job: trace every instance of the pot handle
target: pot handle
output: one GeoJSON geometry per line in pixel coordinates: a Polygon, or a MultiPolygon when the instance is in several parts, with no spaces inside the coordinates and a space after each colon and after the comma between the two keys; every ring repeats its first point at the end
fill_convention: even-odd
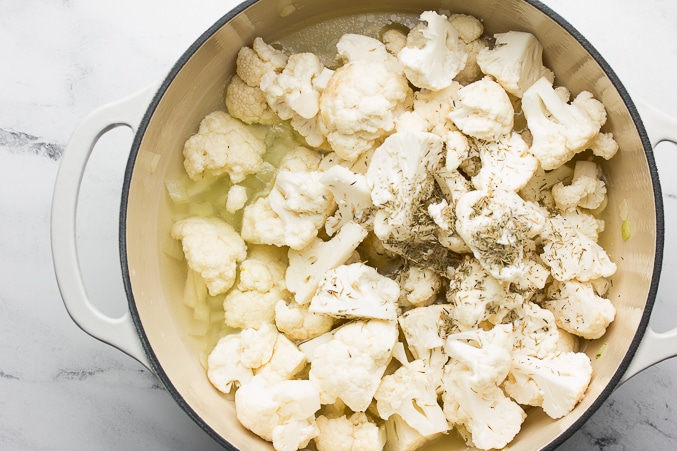
{"type": "MultiPolygon", "coordinates": [[[[666,359],[677,356],[677,327],[662,333],[656,332],[649,324],[632,361],[622,378],[621,383],[645,369],[666,359]]],[[[637,101],[636,105],[641,116],[654,149],[659,142],[667,141],[677,144],[677,117],[673,117],[658,109],[642,101],[637,101]]]]}
{"type": "Polygon", "coordinates": [[[157,84],[120,100],[103,106],[88,115],[75,129],[62,156],[54,188],[51,213],[51,237],[52,255],[57,282],[65,306],[72,320],[85,332],[101,341],[111,345],[132,357],[152,371],[151,366],[132,321],[129,311],[119,318],[112,318],[105,315],[90,302],[84,284],[77,252],[76,227],[76,216],[80,187],[88,159],[98,139],[109,130],[119,126],[127,126],[135,133],[144,113],[157,89],[157,84]]]}

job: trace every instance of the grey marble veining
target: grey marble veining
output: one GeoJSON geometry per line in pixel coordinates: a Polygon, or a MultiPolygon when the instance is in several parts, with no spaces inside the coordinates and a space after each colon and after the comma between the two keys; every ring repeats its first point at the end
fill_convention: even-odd
{"type": "MultiPolygon", "coordinates": [[[[90,111],[161,79],[185,48],[236,2],[198,0],[180,5],[153,0],[122,0],[110,3],[83,0],[25,1],[0,0],[0,253],[0,450],[123,450],[132,449],[171,450],[215,450],[220,448],[185,414],[153,376],[133,359],[85,334],[70,319],[60,298],[51,260],[49,225],[52,190],[60,158],[75,126],[90,111]]],[[[549,0],[544,2],[573,24],[600,51],[632,93],[677,117],[677,38],[677,5],[671,0],[549,0]]],[[[677,450],[677,358],[652,366],[616,389],[602,406],[559,450],[677,450]]],[[[121,171],[132,134],[122,131],[104,139],[97,147],[86,176],[80,205],[83,212],[78,233],[90,293],[102,310],[117,314],[124,311],[124,295],[117,277],[117,217],[121,171]]],[[[666,228],[664,267],[652,324],[660,331],[674,327],[677,316],[677,281],[672,272],[677,265],[677,179],[671,175],[677,161],[674,144],[660,144],[655,153],[664,193],[666,228]]]]}

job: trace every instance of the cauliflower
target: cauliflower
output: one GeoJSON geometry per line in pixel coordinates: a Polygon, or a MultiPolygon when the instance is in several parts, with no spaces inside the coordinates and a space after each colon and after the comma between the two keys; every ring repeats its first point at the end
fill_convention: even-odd
{"type": "Polygon", "coordinates": [[[448,21],[446,16],[438,14],[433,11],[425,11],[420,16],[420,20],[428,24],[419,23],[408,33],[406,46],[397,55],[404,68],[405,73],[410,82],[417,87],[433,90],[439,90],[447,87],[451,84],[453,79],[465,66],[467,58],[464,48],[459,40],[458,30],[448,21]]]}
{"type": "Polygon", "coordinates": [[[317,417],[316,422],[319,430],[319,434],[314,440],[318,451],[381,451],[386,443],[385,429],[370,421],[366,414],[362,412],[356,412],[349,416],[343,415],[339,417],[333,418],[322,415],[317,417]]]}
{"type": "Polygon", "coordinates": [[[385,62],[396,67],[398,64],[397,59],[389,52],[384,44],[379,40],[365,35],[348,33],[341,36],[336,45],[337,53],[338,57],[345,63],[357,61],[370,61],[385,62]]]}
{"type": "Polygon", "coordinates": [[[514,109],[509,97],[503,88],[489,77],[485,77],[462,88],[458,92],[458,98],[454,101],[455,106],[451,112],[447,115],[461,131],[467,135],[483,140],[495,140],[512,132],[514,121],[514,109]]]}
{"type": "Polygon", "coordinates": [[[568,223],[574,227],[580,232],[592,240],[598,242],[599,234],[605,230],[605,221],[602,219],[598,219],[592,214],[577,208],[561,212],[560,214],[566,221],[568,223]]]}
{"type": "Polygon", "coordinates": [[[509,378],[503,385],[507,393],[514,399],[521,404],[541,406],[546,414],[555,420],[571,412],[584,395],[591,379],[592,367],[589,359],[585,353],[566,352],[558,354],[552,354],[542,359],[517,353],[513,358],[509,378]]]}
{"type": "MultiPolygon", "coordinates": [[[[447,115],[452,111],[452,101],[458,96],[458,92],[462,87],[458,82],[452,82],[448,87],[435,91],[426,89],[422,89],[414,93],[413,111],[408,114],[415,116],[409,119],[410,123],[420,122],[420,125],[409,125],[409,128],[415,131],[428,131],[436,134],[444,139],[446,138],[446,134],[455,131],[456,127],[447,115]]],[[[398,131],[400,131],[401,124],[398,121],[398,131]]],[[[399,121],[401,121],[406,115],[401,115],[399,121]]]]}
{"type": "Polygon", "coordinates": [[[552,211],[556,209],[554,200],[551,189],[556,184],[562,182],[570,182],[573,175],[573,170],[570,166],[565,164],[560,166],[554,170],[546,171],[539,166],[533,176],[519,192],[520,196],[526,200],[532,202],[539,204],[552,211]]]}
{"type": "Polygon", "coordinates": [[[510,350],[512,343],[510,325],[494,326],[491,331],[478,330],[448,336],[445,345],[445,349],[451,358],[445,369],[443,382],[444,390],[442,397],[444,413],[450,423],[455,425],[466,438],[468,445],[483,449],[503,448],[512,440],[519,431],[526,415],[519,405],[506,396],[498,385],[504,380],[510,369],[511,361],[510,350]],[[480,347],[475,347],[471,342],[477,343],[480,347]]]}
{"type": "Polygon", "coordinates": [[[578,160],[575,165],[572,181],[568,186],[561,182],[553,186],[552,193],[557,208],[561,211],[566,211],[579,207],[592,210],[599,208],[605,202],[607,189],[605,183],[601,178],[601,170],[595,162],[590,161],[578,160]]]}
{"type": "Polygon", "coordinates": [[[242,209],[246,203],[248,199],[247,188],[241,185],[232,185],[228,192],[226,204],[226,210],[230,213],[234,213],[242,209]]]}
{"type": "Polygon", "coordinates": [[[328,342],[320,344],[315,350],[312,357],[309,378],[320,390],[320,399],[323,404],[331,404],[340,398],[353,412],[363,412],[368,408],[377,389],[387,366],[390,361],[393,347],[397,341],[398,332],[397,323],[392,321],[370,320],[350,322],[335,331],[328,342]]]}
{"type": "Polygon", "coordinates": [[[299,250],[290,249],[289,254],[289,266],[285,275],[287,289],[294,293],[294,298],[298,304],[304,305],[309,303],[326,271],[337,267],[350,258],[357,247],[367,235],[367,231],[357,223],[349,222],[342,227],[336,235],[326,242],[316,237],[309,245],[299,250]]]}
{"type": "Polygon", "coordinates": [[[483,23],[480,20],[473,16],[465,14],[450,14],[449,21],[458,31],[460,41],[461,41],[467,55],[466,63],[464,67],[453,79],[464,85],[477,81],[483,74],[477,62],[477,56],[481,50],[489,46],[488,40],[481,38],[484,31],[483,23]]]}
{"type": "Polygon", "coordinates": [[[268,72],[272,72],[279,73],[285,68],[288,58],[284,52],[276,49],[268,44],[264,42],[262,38],[258,37],[253,40],[252,47],[242,47],[239,51],[236,60],[236,74],[248,85],[252,87],[260,87],[261,78],[268,72]]]}
{"type": "Polygon", "coordinates": [[[491,195],[480,190],[467,193],[461,196],[456,206],[457,221],[456,230],[469,246],[480,263],[495,279],[506,282],[516,282],[525,276],[527,271],[525,263],[525,246],[529,245],[531,239],[543,231],[546,221],[544,214],[537,205],[523,200],[513,191],[494,191],[491,195]]]}
{"type": "Polygon", "coordinates": [[[518,133],[513,132],[494,141],[483,141],[477,142],[482,166],[479,172],[472,179],[473,184],[477,190],[506,190],[517,191],[524,187],[532,177],[539,166],[539,162],[529,151],[529,147],[518,133]]]}
{"type": "Polygon", "coordinates": [[[477,56],[477,63],[485,74],[493,76],[496,80],[509,93],[521,98],[526,90],[535,82],[542,77],[553,83],[555,74],[543,65],[542,60],[543,47],[534,35],[528,32],[511,31],[494,35],[495,41],[494,47],[482,49],[477,56]]]}
{"type": "Polygon", "coordinates": [[[392,374],[384,376],[374,396],[377,411],[382,419],[387,420],[394,414],[398,414],[406,423],[420,434],[429,438],[442,434],[449,429],[443,410],[438,403],[435,383],[430,378],[426,364],[421,360],[416,360],[399,368],[392,374]]]}
{"type": "Polygon", "coordinates": [[[208,287],[210,295],[214,296],[228,291],[234,285],[237,269],[237,264],[247,257],[247,248],[244,241],[231,225],[217,218],[189,217],[175,222],[170,230],[172,238],[181,240],[184,254],[190,269],[200,274],[208,287]]]}
{"type": "Polygon", "coordinates": [[[451,327],[452,310],[451,306],[443,304],[434,304],[426,307],[418,307],[407,311],[398,318],[399,325],[405,338],[411,353],[415,359],[424,360],[430,359],[431,351],[444,345],[444,338],[451,327]]]}
{"type": "Polygon", "coordinates": [[[299,349],[290,339],[283,334],[278,332],[278,337],[274,344],[272,355],[268,361],[256,370],[256,376],[265,378],[270,383],[277,383],[286,380],[291,380],[306,366],[307,362],[306,354],[299,349]]]}
{"type": "Polygon", "coordinates": [[[419,307],[433,304],[442,286],[442,278],[432,270],[425,267],[414,265],[409,265],[400,272],[398,276],[400,288],[400,294],[399,305],[405,307],[419,307]]]}
{"type": "Polygon", "coordinates": [[[267,125],[272,125],[278,118],[268,104],[263,91],[257,86],[250,86],[243,81],[239,76],[234,75],[231,79],[226,89],[225,102],[228,112],[231,116],[238,119],[247,124],[251,124],[255,123],[267,125]]]}
{"type": "Polygon", "coordinates": [[[332,194],[338,208],[334,215],[328,218],[325,224],[325,230],[330,237],[347,222],[352,221],[368,225],[373,218],[371,214],[373,206],[370,190],[365,175],[355,173],[349,169],[337,164],[332,166],[323,173],[319,180],[332,194]]]}
{"type": "Polygon", "coordinates": [[[407,35],[402,30],[395,28],[387,28],[381,35],[381,39],[387,50],[390,54],[397,55],[406,45],[407,35]]]}
{"type": "Polygon", "coordinates": [[[592,150],[593,154],[608,160],[612,158],[616,154],[619,149],[619,145],[615,140],[612,133],[607,133],[599,132],[592,141],[588,143],[588,147],[592,150]]]}
{"type": "Polygon", "coordinates": [[[422,435],[418,431],[407,424],[399,414],[393,414],[385,423],[386,435],[387,433],[386,451],[414,451],[419,449],[431,440],[437,437],[437,435],[430,437],[422,435]]]}
{"type": "Polygon", "coordinates": [[[281,300],[275,306],[275,323],[278,329],[286,335],[290,339],[296,341],[305,341],[319,336],[330,331],[334,324],[334,320],[331,316],[310,312],[307,305],[303,306],[293,301],[288,302],[281,300]]]}
{"type": "Polygon", "coordinates": [[[606,121],[606,111],[601,103],[592,97],[591,93],[583,90],[570,104],[559,97],[548,78],[542,77],[532,84],[525,92],[522,99],[522,108],[533,139],[531,151],[540,162],[543,169],[548,170],[554,169],[570,160],[573,156],[587,148],[589,143],[593,141],[606,121]]]}
{"type": "Polygon", "coordinates": [[[516,317],[512,322],[513,324],[514,340],[513,355],[522,354],[539,358],[544,358],[549,355],[556,353],[561,343],[560,331],[557,326],[555,318],[552,312],[532,302],[524,302],[519,308],[514,310],[516,317]]]}
{"type": "Polygon", "coordinates": [[[334,207],[333,196],[319,180],[321,173],[316,171],[293,171],[285,169],[279,169],[272,189],[266,197],[260,197],[245,208],[242,223],[242,236],[246,242],[258,244],[269,244],[279,246],[288,246],[294,249],[301,249],[310,243],[315,237],[334,207]]]}
{"type": "Polygon", "coordinates": [[[410,106],[414,95],[403,73],[388,61],[368,60],[349,61],[336,70],[330,79],[320,97],[319,110],[320,117],[319,126],[332,149],[344,160],[355,161],[364,153],[376,147],[380,139],[394,130],[396,117],[410,106]]]}
{"type": "Polygon", "coordinates": [[[363,318],[389,320],[397,320],[397,301],[400,295],[400,289],[397,282],[379,274],[376,269],[362,263],[355,263],[347,265],[341,265],[326,272],[321,280],[309,306],[309,312],[328,315],[338,318],[363,318]]]}
{"type": "Polygon", "coordinates": [[[272,442],[275,451],[295,451],[306,446],[319,432],[314,415],[321,407],[318,390],[313,383],[307,380],[288,380],[272,384],[264,377],[256,376],[248,383],[239,388],[235,395],[236,416],[242,425],[262,438],[272,442]]]}
{"type": "Polygon", "coordinates": [[[590,282],[585,283],[573,280],[562,282],[555,282],[548,288],[546,300],[542,303],[544,307],[552,312],[558,326],[569,333],[589,340],[600,338],[605,332],[610,323],[614,320],[616,311],[611,301],[596,294],[590,282]]]}
{"type": "Polygon", "coordinates": [[[588,236],[581,232],[571,223],[561,215],[556,215],[547,219],[545,227],[542,234],[543,250],[541,257],[544,263],[549,266],[553,278],[559,281],[567,281],[573,279],[584,282],[603,277],[609,277],[614,274],[617,268],[603,248],[588,236]]]}
{"type": "Polygon", "coordinates": [[[227,173],[232,183],[238,183],[245,179],[247,175],[256,173],[263,164],[262,156],[266,150],[264,141],[254,133],[250,126],[222,111],[215,111],[204,118],[201,122],[197,133],[187,139],[183,147],[184,165],[186,172],[191,179],[196,180],[206,176],[217,176],[227,173]]]}

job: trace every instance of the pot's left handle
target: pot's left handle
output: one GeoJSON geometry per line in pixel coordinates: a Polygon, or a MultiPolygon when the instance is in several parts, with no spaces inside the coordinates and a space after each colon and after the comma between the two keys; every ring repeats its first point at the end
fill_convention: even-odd
{"type": "MultiPolygon", "coordinates": [[[[677,327],[662,333],[656,332],[649,324],[632,361],[620,382],[625,381],[634,375],[647,368],[666,359],[677,356],[677,327]]],[[[638,101],[636,104],[654,149],[659,142],[667,141],[677,144],[677,119],[642,101],[638,101]]]]}
{"type": "Polygon", "coordinates": [[[105,315],[90,302],[85,287],[77,253],[76,230],[76,215],[78,204],[79,191],[88,159],[99,138],[108,131],[119,126],[127,126],[135,132],[157,88],[155,84],[126,98],[103,106],[89,114],[75,129],[62,156],[54,188],[51,215],[51,237],[52,255],[57,283],[66,308],[73,321],[88,334],[119,349],[153,371],[128,311],[121,317],[115,319],[105,315]]]}

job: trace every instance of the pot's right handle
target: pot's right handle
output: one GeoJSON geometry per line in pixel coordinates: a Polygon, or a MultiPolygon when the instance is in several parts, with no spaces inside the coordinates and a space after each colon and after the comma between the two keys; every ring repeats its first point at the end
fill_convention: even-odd
{"type": "Polygon", "coordinates": [[[52,254],[58,286],[67,310],[74,322],[88,334],[119,349],[134,358],[152,371],[150,364],[128,311],[121,318],[112,318],[105,315],[90,302],[85,288],[77,252],[76,227],[76,215],[80,187],[88,159],[97,141],[104,133],[118,126],[128,126],[135,132],[147,107],[157,89],[155,85],[119,101],[105,105],[89,114],[75,129],[62,156],[54,188],[51,215],[51,236],[52,254]]]}
{"type": "MultiPolygon", "coordinates": [[[[643,370],[666,359],[677,356],[677,327],[663,333],[656,332],[649,324],[633,359],[620,382],[623,382],[643,370]]],[[[636,104],[652,145],[654,149],[659,142],[667,141],[677,144],[677,119],[654,107],[642,101],[636,101],[636,104]]]]}

